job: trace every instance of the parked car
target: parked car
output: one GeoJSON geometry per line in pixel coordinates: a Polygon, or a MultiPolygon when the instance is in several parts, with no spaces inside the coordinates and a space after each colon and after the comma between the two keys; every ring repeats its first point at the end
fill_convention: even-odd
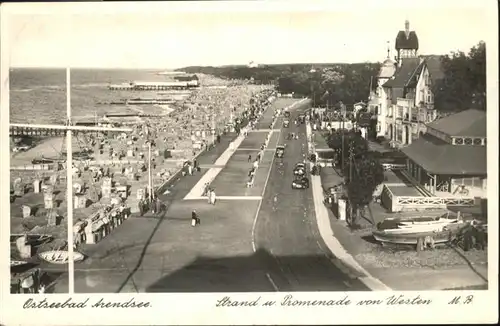
{"type": "Polygon", "coordinates": [[[284,115],[286,118],[290,118],[290,112],[289,111],[285,111],[284,114],[284,115]]]}
{"type": "Polygon", "coordinates": [[[284,155],[285,150],[285,146],[281,145],[280,145],[276,147],[275,157],[280,158],[282,158],[284,155]]]}
{"type": "Polygon", "coordinates": [[[305,169],[306,165],[304,162],[297,162],[295,166],[295,168],[296,168],[300,167],[305,169]]]}
{"type": "Polygon", "coordinates": [[[299,176],[304,176],[306,173],[306,167],[304,163],[297,163],[293,171],[294,175],[299,176]]]}
{"type": "Polygon", "coordinates": [[[288,120],[284,120],[283,122],[283,126],[284,128],[288,128],[290,123],[290,121],[288,120]]]}
{"type": "Polygon", "coordinates": [[[299,178],[295,178],[292,182],[292,189],[308,189],[309,187],[309,181],[307,177],[297,177],[299,178]]]}

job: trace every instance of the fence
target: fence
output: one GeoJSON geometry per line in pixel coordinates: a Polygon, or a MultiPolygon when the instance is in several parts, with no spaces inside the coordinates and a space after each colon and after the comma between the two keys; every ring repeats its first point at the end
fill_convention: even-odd
{"type": "Polygon", "coordinates": [[[474,198],[444,197],[405,196],[397,196],[392,192],[388,186],[384,185],[381,196],[381,201],[384,207],[386,207],[391,212],[396,212],[416,210],[435,209],[443,209],[449,206],[463,206],[467,207],[474,206],[475,202],[474,198]]]}
{"type": "Polygon", "coordinates": [[[384,170],[385,171],[398,170],[402,170],[406,169],[406,165],[404,164],[397,164],[387,163],[383,163],[382,166],[384,170]]]}

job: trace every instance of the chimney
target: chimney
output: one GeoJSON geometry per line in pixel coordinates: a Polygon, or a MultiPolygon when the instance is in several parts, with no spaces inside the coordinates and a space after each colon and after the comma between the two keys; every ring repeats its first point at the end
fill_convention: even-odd
{"type": "Polygon", "coordinates": [[[405,30],[406,38],[410,37],[409,36],[410,31],[409,20],[406,20],[405,23],[405,30]]]}

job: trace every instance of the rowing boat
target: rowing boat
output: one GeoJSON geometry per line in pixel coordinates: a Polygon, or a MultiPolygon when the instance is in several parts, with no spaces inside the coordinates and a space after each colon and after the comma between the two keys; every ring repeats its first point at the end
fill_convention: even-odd
{"type": "MultiPolygon", "coordinates": [[[[50,250],[52,251],[47,251],[40,253],[39,252],[39,256],[42,260],[55,264],[67,264],[68,262],[68,258],[69,256],[68,251],[62,250],[50,250]]],[[[73,258],[74,262],[78,262],[83,260],[84,258],[83,254],[82,254],[78,252],[74,252],[73,254],[73,258]]]]}

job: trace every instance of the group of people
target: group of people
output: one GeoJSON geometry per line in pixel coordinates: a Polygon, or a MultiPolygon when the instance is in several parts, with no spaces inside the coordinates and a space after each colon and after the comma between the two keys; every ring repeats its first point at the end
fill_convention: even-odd
{"type": "Polygon", "coordinates": [[[139,200],[138,205],[140,216],[142,216],[147,212],[148,212],[150,209],[153,214],[155,214],[159,215],[163,210],[163,205],[161,201],[158,197],[156,197],[151,201],[146,198],[143,198],[139,200]]]}
{"type": "MultiPolygon", "coordinates": [[[[245,109],[242,114],[242,118],[248,119],[248,127],[252,129],[259,118],[260,118],[264,110],[265,105],[269,104],[268,99],[272,92],[264,91],[256,94],[252,97],[250,109],[245,109]]],[[[204,186],[204,190],[201,196],[206,196],[209,204],[215,205],[217,198],[214,187],[213,189],[208,182],[204,186]]],[[[262,157],[266,145],[265,143],[261,145],[261,150],[254,161],[253,166],[249,173],[250,179],[252,183],[254,174],[262,157]]],[[[194,227],[202,223],[196,210],[193,210],[191,216],[191,225],[194,227]]],[[[240,135],[247,136],[247,128],[237,130],[240,135]]],[[[252,161],[252,156],[251,153],[248,157],[248,162],[252,161]]],[[[238,122],[241,122],[241,119],[237,118],[238,122]]],[[[274,123],[275,117],[273,120],[273,125],[274,123]]]]}

